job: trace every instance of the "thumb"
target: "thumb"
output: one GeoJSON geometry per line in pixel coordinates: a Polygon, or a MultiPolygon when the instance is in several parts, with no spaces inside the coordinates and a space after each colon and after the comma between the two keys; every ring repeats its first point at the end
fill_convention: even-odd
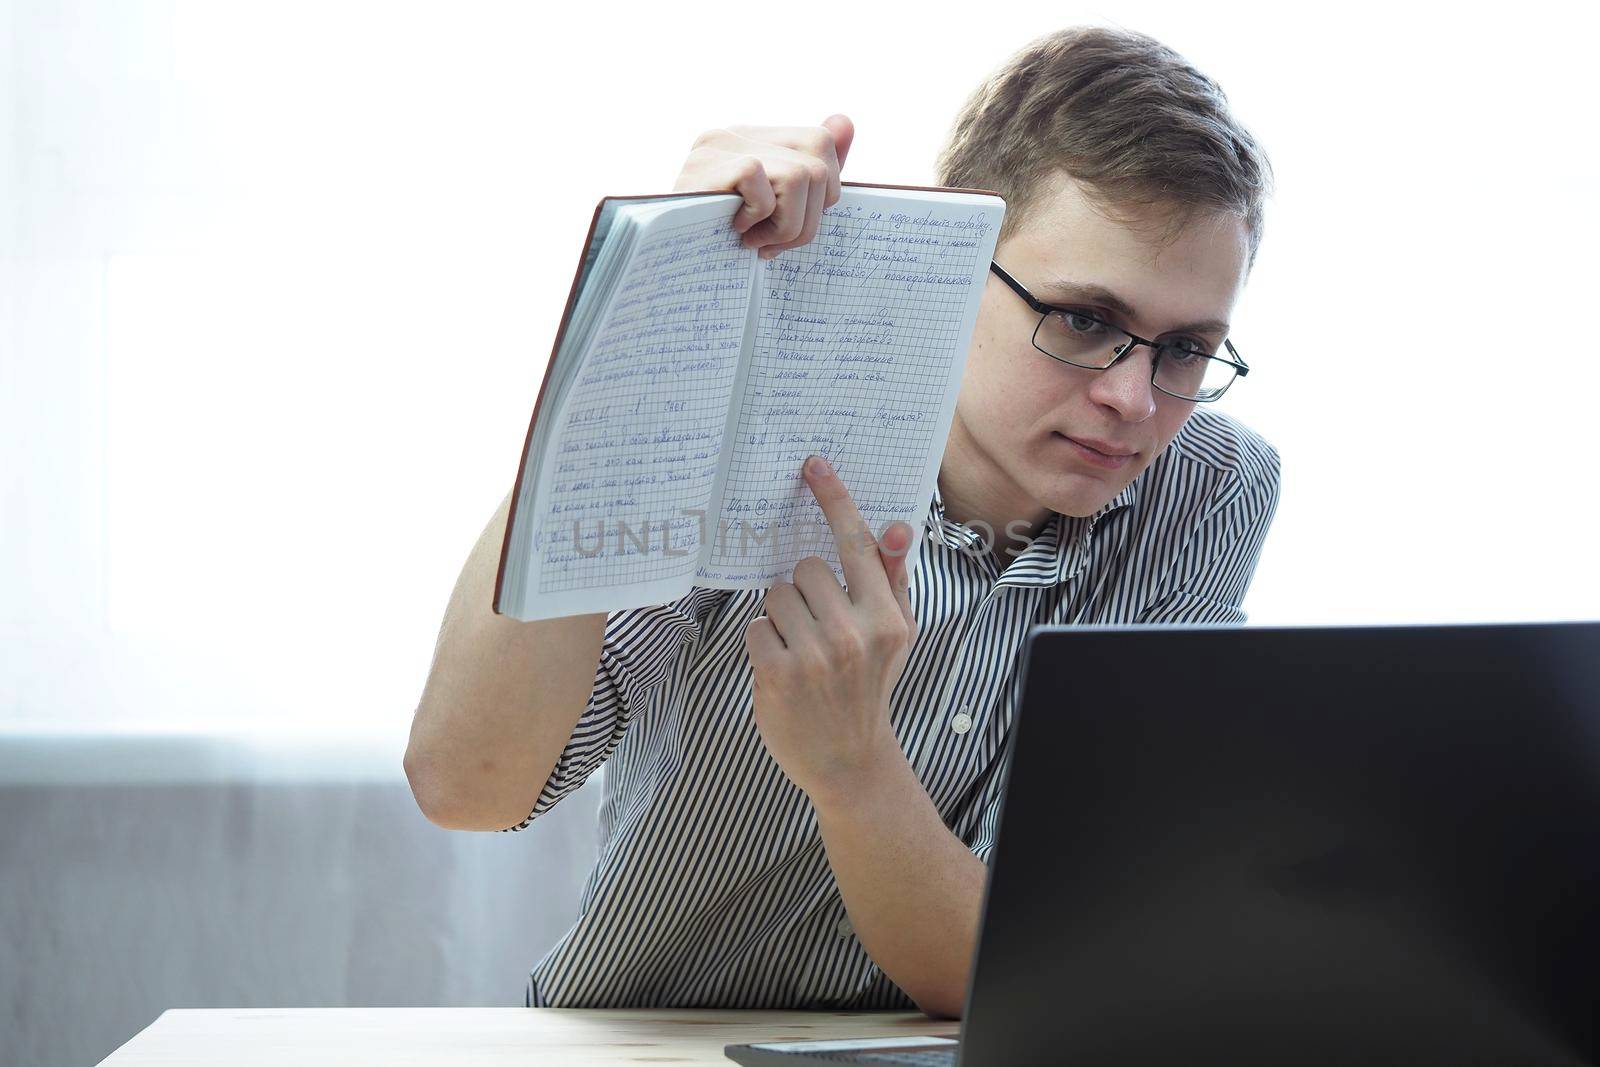
{"type": "Polygon", "coordinates": [[[837,160],[842,170],[855,133],[853,122],[846,116],[840,113],[836,113],[824,119],[822,123],[833,135],[837,160]]]}
{"type": "Polygon", "coordinates": [[[894,596],[908,624],[914,627],[915,619],[909,596],[908,556],[912,541],[912,529],[906,522],[895,522],[888,527],[878,539],[880,556],[894,596]]]}

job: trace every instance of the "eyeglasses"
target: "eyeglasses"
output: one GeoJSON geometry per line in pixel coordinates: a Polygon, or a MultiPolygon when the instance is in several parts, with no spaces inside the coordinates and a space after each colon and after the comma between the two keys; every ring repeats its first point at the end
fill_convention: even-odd
{"type": "Polygon", "coordinates": [[[1247,374],[1249,369],[1228,339],[1221,343],[1230,359],[1211,353],[1203,342],[1191,337],[1167,342],[1150,341],[1127,332],[1083,310],[1042,303],[993,260],[990,268],[1041,316],[1032,338],[1034,347],[1061,362],[1086,369],[1108,370],[1143,344],[1154,352],[1151,383],[1157,389],[1180,400],[1210,402],[1220,398],[1236,378],[1247,374]]]}

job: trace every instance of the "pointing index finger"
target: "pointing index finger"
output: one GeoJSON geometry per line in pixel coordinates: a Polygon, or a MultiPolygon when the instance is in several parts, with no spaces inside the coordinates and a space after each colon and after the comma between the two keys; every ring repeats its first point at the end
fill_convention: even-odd
{"type": "Polygon", "coordinates": [[[852,602],[860,604],[870,599],[892,599],[893,595],[878,550],[877,541],[844,485],[825,458],[815,455],[808,458],[804,467],[804,476],[827,519],[834,536],[852,602]]]}

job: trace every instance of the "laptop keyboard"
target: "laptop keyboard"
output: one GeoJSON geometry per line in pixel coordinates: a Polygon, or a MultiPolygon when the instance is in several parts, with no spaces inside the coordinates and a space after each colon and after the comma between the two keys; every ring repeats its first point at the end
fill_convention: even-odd
{"type": "Polygon", "coordinates": [[[956,1046],[946,1048],[898,1052],[879,1051],[823,1052],[809,1052],[803,1055],[808,1059],[820,1059],[852,1064],[893,1065],[897,1067],[953,1067],[956,1061],[956,1046]]]}

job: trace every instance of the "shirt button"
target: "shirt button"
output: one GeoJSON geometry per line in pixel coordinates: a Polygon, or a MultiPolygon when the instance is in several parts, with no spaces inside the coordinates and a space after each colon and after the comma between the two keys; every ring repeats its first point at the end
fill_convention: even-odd
{"type": "Polygon", "coordinates": [[[964,735],[971,729],[972,723],[972,718],[964,709],[955,715],[951,721],[951,729],[959,735],[964,735]]]}
{"type": "Polygon", "coordinates": [[[836,929],[838,936],[842,939],[849,939],[853,934],[853,930],[848,917],[840,919],[836,925],[836,929]]]}

